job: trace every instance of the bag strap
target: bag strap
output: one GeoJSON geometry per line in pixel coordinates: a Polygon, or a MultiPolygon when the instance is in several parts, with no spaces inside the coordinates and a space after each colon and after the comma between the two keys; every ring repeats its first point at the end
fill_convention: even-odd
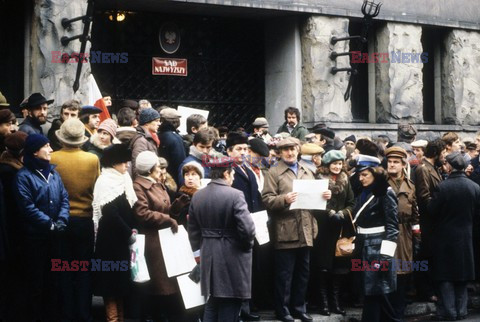
{"type": "Polygon", "coordinates": [[[356,222],[359,216],[369,203],[373,200],[374,196],[372,193],[372,196],[368,199],[366,203],[364,203],[362,207],[360,209],[355,216],[355,217],[352,221],[353,225],[356,222]]]}
{"type": "MultiPolygon", "coordinates": [[[[354,224],[352,219],[351,212],[348,208],[347,211],[347,212],[350,219],[350,222],[352,223],[352,227],[355,234],[356,232],[356,228],[354,224]]],[[[342,225],[339,237],[339,239],[342,238],[343,230],[343,225],[342,225]]]]}

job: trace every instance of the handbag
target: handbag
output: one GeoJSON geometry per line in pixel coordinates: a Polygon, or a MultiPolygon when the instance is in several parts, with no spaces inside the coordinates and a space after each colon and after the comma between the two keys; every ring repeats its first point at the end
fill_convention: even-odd
{"type": "MultiPolygon", "coordinates": [[[[355,236],[347,238],[348,237],[342,237],[343,231],[343,226],[342,226],[339,237],[336,243],[335,253],[335,257],[347,257],[352,255],[355,247],[354,243],[355,237],[355,236]]],[[[349,210],[347,210],[349,216],[352,223],[352,225],[355,232],[355,228],[354,223],[353,225],[351,214],[349,210]]]]}
{"type": "MultiPolygon", "coordinates": [[[[352,255],[355,247],[354,240],[355,240],[355,236],[348,238],[342,237],[343,229],[343,225],[338,239],[336,243],[335,253],[335,257],[347,257],[352,255]]],[[[354,219],[352,219],[351,213],[348,209],[347,211],[352,224],[353,230],[356,233],[355,223],[361,213],[372,200],[375,197],[372,195],[367,201],[360,209],[357,213],[354,219]]]]}

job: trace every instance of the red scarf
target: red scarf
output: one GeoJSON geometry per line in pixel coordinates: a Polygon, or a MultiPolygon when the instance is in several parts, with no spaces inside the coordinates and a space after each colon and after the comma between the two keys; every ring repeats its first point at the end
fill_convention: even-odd
{"type": "Polygon", "coordinates": [[[157,133],[153,132],[150,132],[151,135],[157,146],[158,148],[160,144],[160,141],[158,137],[157,133]]]}

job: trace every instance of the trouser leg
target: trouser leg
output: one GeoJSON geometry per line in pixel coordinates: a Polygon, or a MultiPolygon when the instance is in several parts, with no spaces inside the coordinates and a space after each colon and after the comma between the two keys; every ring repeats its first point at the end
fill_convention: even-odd
{"type": "Polygon", "coordinates": [[[308,285],[309,276],[310,258],[310,248],[304,247],[296,250],[295,262],[295,266],[293,274],[292,284],[291,299],[291,305],[293,310],[297,313],[306,313],[306,296],[308,285]]]}
{"type": "Polygon", "coordinates": [[[295,266],[295,250],[286,249],[288,250],[275,250],[275,310],[277,315],[282,316],[289,315],[290,313],[289,306],[290,302],[291,288],[294,268],[295,266]]]}

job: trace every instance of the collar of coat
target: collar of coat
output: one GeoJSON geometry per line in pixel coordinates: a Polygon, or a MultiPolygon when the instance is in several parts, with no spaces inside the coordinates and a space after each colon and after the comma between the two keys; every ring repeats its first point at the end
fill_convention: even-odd
{"type": "MultiPolygon", "coordinates": [[[[280,159],[277,164],[277,167],[279,167],[279,171],[281,175],[282,174],[287,171],[290,170],[290,167],[285,163],[283,159],[280,159]]],[[[298,165],[298,172],[297,177],[299,177],[300,171],[301,168],[305,173],[311,172],[305,165],[297,161],[298,165]]]]}
{"type": "Polygon", "coordinates": [[[223,179],[212,179],[208,185],[207,186],[211,184],[216,184],[220,185],[229,186],[225,180],[223,179]]]}
{"type": "Polygon", "coordinates": [[[156,183],[149,179],[145,177],[138,175],[140,176],[137,176],[134,182],[138,184],[143,188],[147,190],[152,189],[150,188],[154,185],[160,185],[165,191],[165,189],[164,185],[160,183],[156,183]]]}

